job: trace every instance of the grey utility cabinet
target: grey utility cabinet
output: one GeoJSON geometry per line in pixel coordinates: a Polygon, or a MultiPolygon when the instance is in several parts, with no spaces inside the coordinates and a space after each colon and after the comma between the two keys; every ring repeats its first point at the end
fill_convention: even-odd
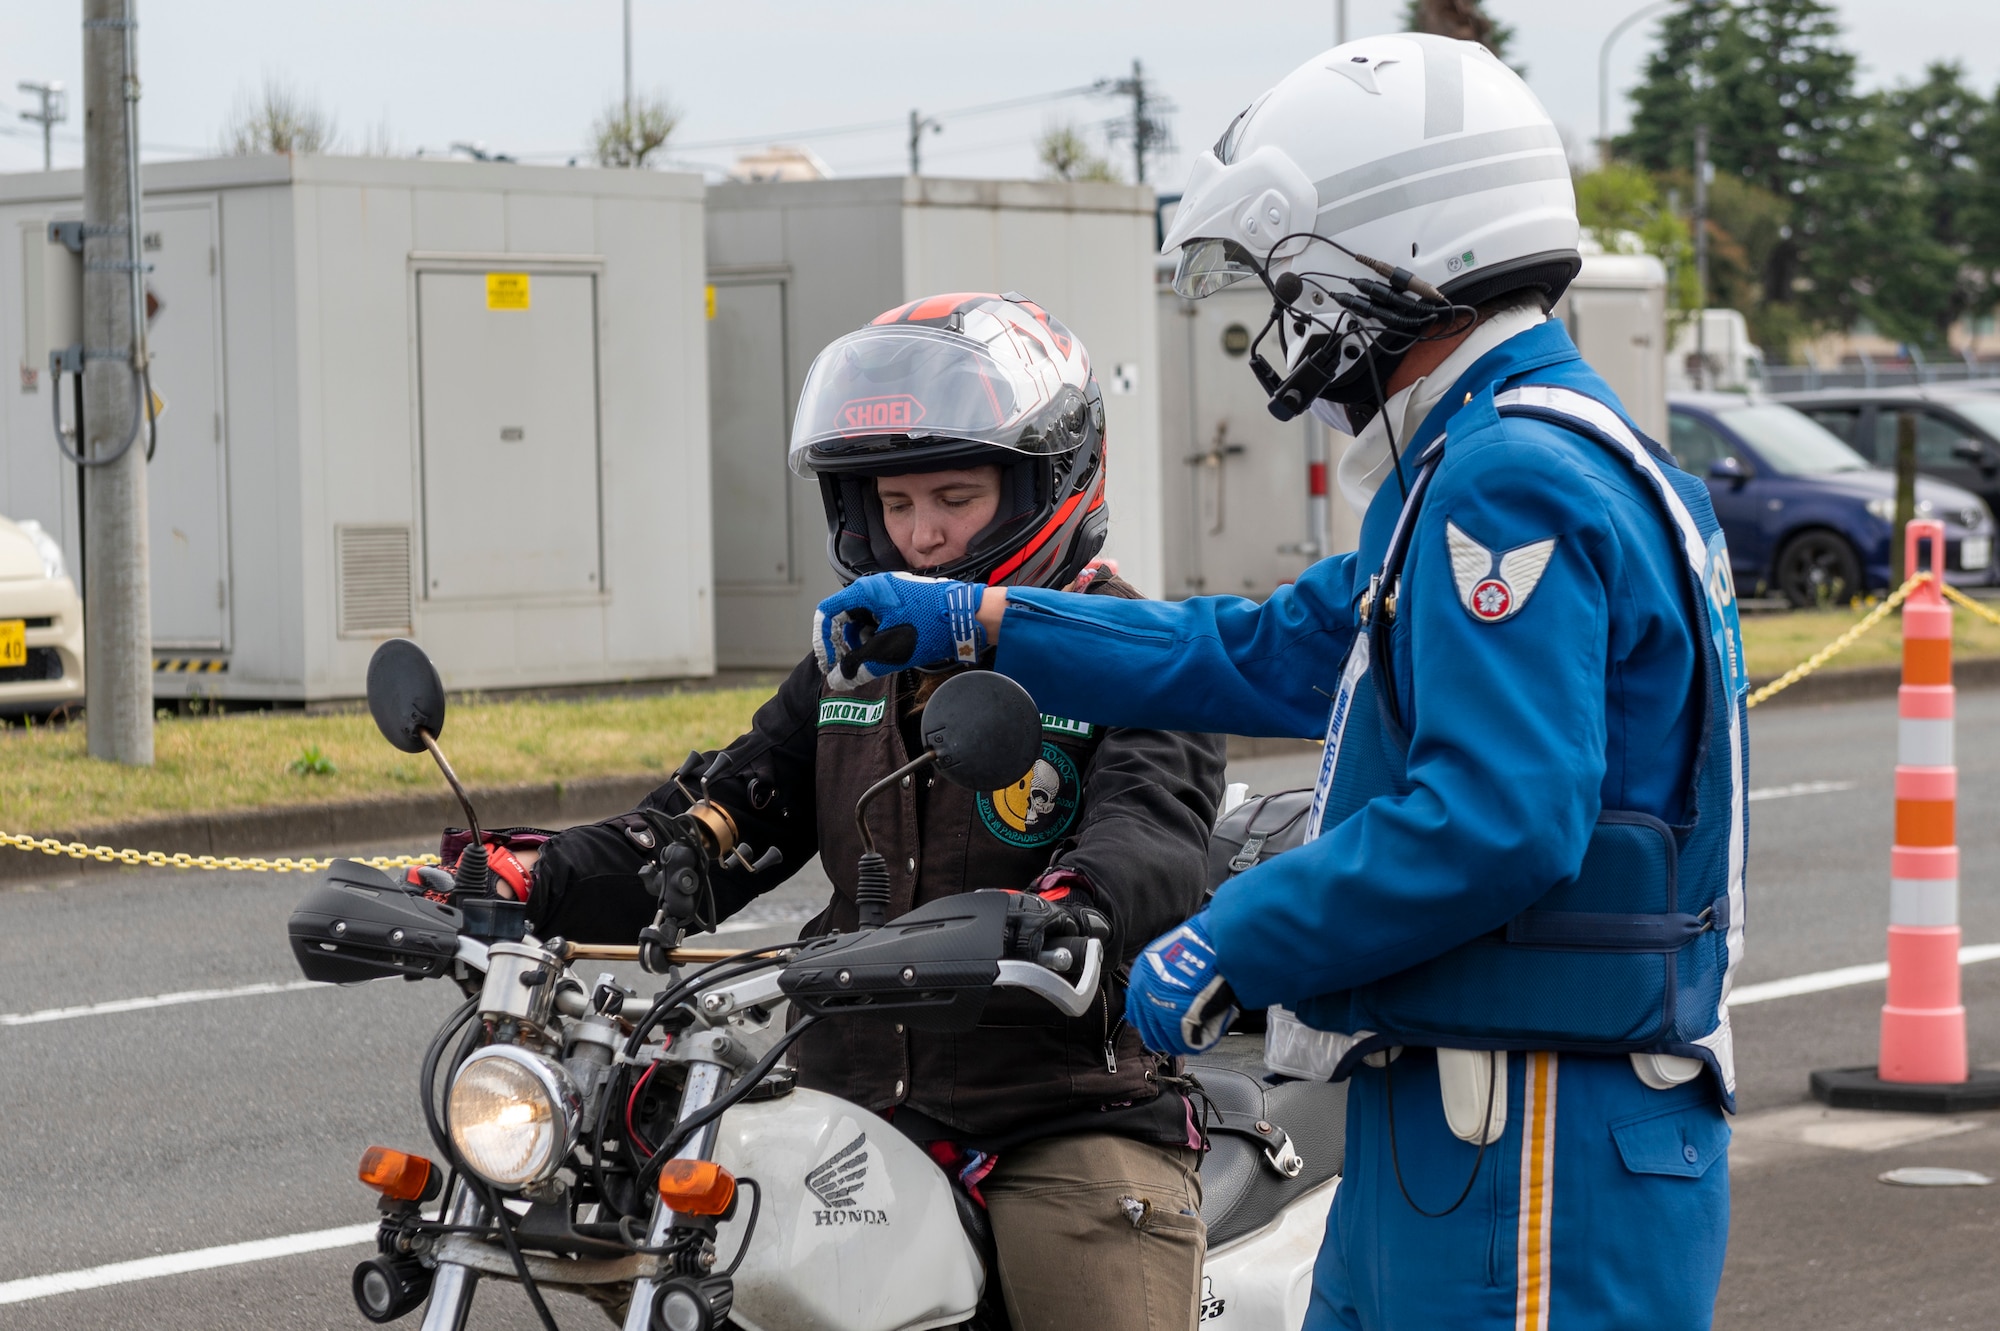
{"type": "MultiPolygon", "coordinates": [[[[267,156],[149,165],[143,219],[155,390],[166,403],[148,479],[157,693],[303,701],[360,695],[369,654],[385,636],[412,635],[433,654],[451,687],[536,686],[707,674],[714,669],[710,564],[702,186],[694,175],[404,160],[267,156]]],[[[0,175],[0,356],[19,363],[19,379],[0,392],[0,513],[38,519],[80,555],[75,469],[61,462],[52,435],[46,347],[62,306],[47,291],[61,264],[44,250],[48,221],[79,216],[80,172],[0,175]]]]}

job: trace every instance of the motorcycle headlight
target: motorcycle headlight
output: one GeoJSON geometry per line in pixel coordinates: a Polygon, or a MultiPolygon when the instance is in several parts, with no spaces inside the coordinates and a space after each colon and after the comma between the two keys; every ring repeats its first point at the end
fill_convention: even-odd
{"type": "Polygon", "coordinates": [[[556,1062],[514,1046],[494,1044],[470,1055],[454,1076],[446,1104],[450,1137],[465,1166],[492,1184],[513,1189],[552,1177],[576,1142],[581,1098],[568,1072],[556,1062]]]}

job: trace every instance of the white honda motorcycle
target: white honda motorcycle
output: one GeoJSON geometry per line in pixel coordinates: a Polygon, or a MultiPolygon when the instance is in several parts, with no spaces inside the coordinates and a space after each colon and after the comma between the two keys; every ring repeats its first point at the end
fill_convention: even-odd
{"type": "MultiPolygon", "coordinates": [[[[528,936],[522,906],[491,894],[470,803],[437,747],[445,701],[435,670],[415,645],[397,640],[379,650],[369,672],[370,706],[388,739],[407,751],[431,750],[464,803],[474,840],[455,877],[401,883],[356,862],[338,861],[291,917],[292,948],[308,978],[349,983],[390,976],[455,978],[469,996],[424,1053],[419,1093],[442,1168],[425,1157],[374,1146],[363,1156],[360,1179],[382,1195],[378,1251],[353,1272],[360,1313],[381,1324],[423,1308],[424,1331],[461,1331],[483,1278],[521,1283],[547,1328],[556,1326],[541,1293],[555,1287],[590,1298],[628,1331],[904,1331],[955,1326],[1005,1331],[985,1213],[924,1152],[875,1113],[795,1083],[782,1055],[800,1034],[822,1020],[893,1020],[919,1029],[970,1030],[994,988],[1024,988],[1074,1016],[1094,1004],[1104,961],[1098,938],[1045,938],[1022,928],[1019,894],[980,891],[935,901],[876,928],[732,955],[678,947],[686,924],[712,918],[706,873],[724,857],[757,868],[723,809],[698,798],[686,814],[657,817],[658,856],[646,872],[662,910],[634,947],[585,946],[528,936]],[[665,981],[643,1011],[608,972],[585,984],[575,963],[635,959],[665,981]]],[[[1343,1090],[1313,1081],[1270,1086],[1242,1069],[1192,1064],[1210,1149],[1201,1165],[1208,1244],[1201,1317],[1205,1328],[1285,1331],[1300,1326],[1341,1161],[1343,1090]]],[[[1018,780],[1039,747],[1039,714],[1025,693],[1002,676],[979,671],[953,677],[924,710],[925,763],[974,790],[1018,780]]],[[[863,921],[887,878],[872,848],[861,859],[863,921]]],[[[858,809],[905,774],[897,772],[863,796],[858,809]]]]}

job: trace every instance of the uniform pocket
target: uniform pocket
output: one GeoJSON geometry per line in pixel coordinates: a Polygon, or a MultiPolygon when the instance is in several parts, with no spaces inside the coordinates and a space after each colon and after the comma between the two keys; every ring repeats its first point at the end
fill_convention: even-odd
{"type": "Polygon", "coordinates": [[[1626,1169],[1635,1174],[1701,1178],[1726,1152],[1732,1133],[1721,1109],[1713,1104],[1699,1104],[1620,1120],[1610,1125],[1611,1135],[1626,1169]]]}

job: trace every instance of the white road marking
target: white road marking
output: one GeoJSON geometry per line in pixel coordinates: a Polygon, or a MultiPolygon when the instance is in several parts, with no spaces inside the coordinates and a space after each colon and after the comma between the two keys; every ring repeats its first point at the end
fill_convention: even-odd
{"type": "Polygon", "coordinates": [[[300,980],[280,983],[260,983],[232,988],[186,991],[146,997],[112,1000],[93,1004],[20,1013],[0,1013],[0,1027],[21,1026],[83,1017],[108,1015],[208,1001],[283,993],[301,990],[331,987],[318,982],[300,980]]]}
{"type": "Polygon", "coordinates": [[[1812,781],[1792,783],[1788,785],[1755,789],[1748,792],[1747,800],[1752,802],[1801,796],[1841,792],[1855,788],[1857,783],[1852,781],[1812,781]]]}
{"type": "MultiPolygon", "coordinates": [[[[1730,994],[1726,1005],[1732,1007],[1798,996],[1880,981],[1887,978],[1888,968],[1886,961],[1852,966],[1739,987],[1730,994]]],[[[2000,958],[2000,943],[1961,947],[1958,960],[1962,966],[2000,958]]]]}
{"type": "Polygon", "coordinates": [[[238,1243],[99,1266],[91,1268],[0,1282],[0,1305],[20,1303],[56,1295],[193,1272],[262,1261],[372,1242],[377,1234],[377,1224],[369,1223],[293,1235],[238,1243]]]}

